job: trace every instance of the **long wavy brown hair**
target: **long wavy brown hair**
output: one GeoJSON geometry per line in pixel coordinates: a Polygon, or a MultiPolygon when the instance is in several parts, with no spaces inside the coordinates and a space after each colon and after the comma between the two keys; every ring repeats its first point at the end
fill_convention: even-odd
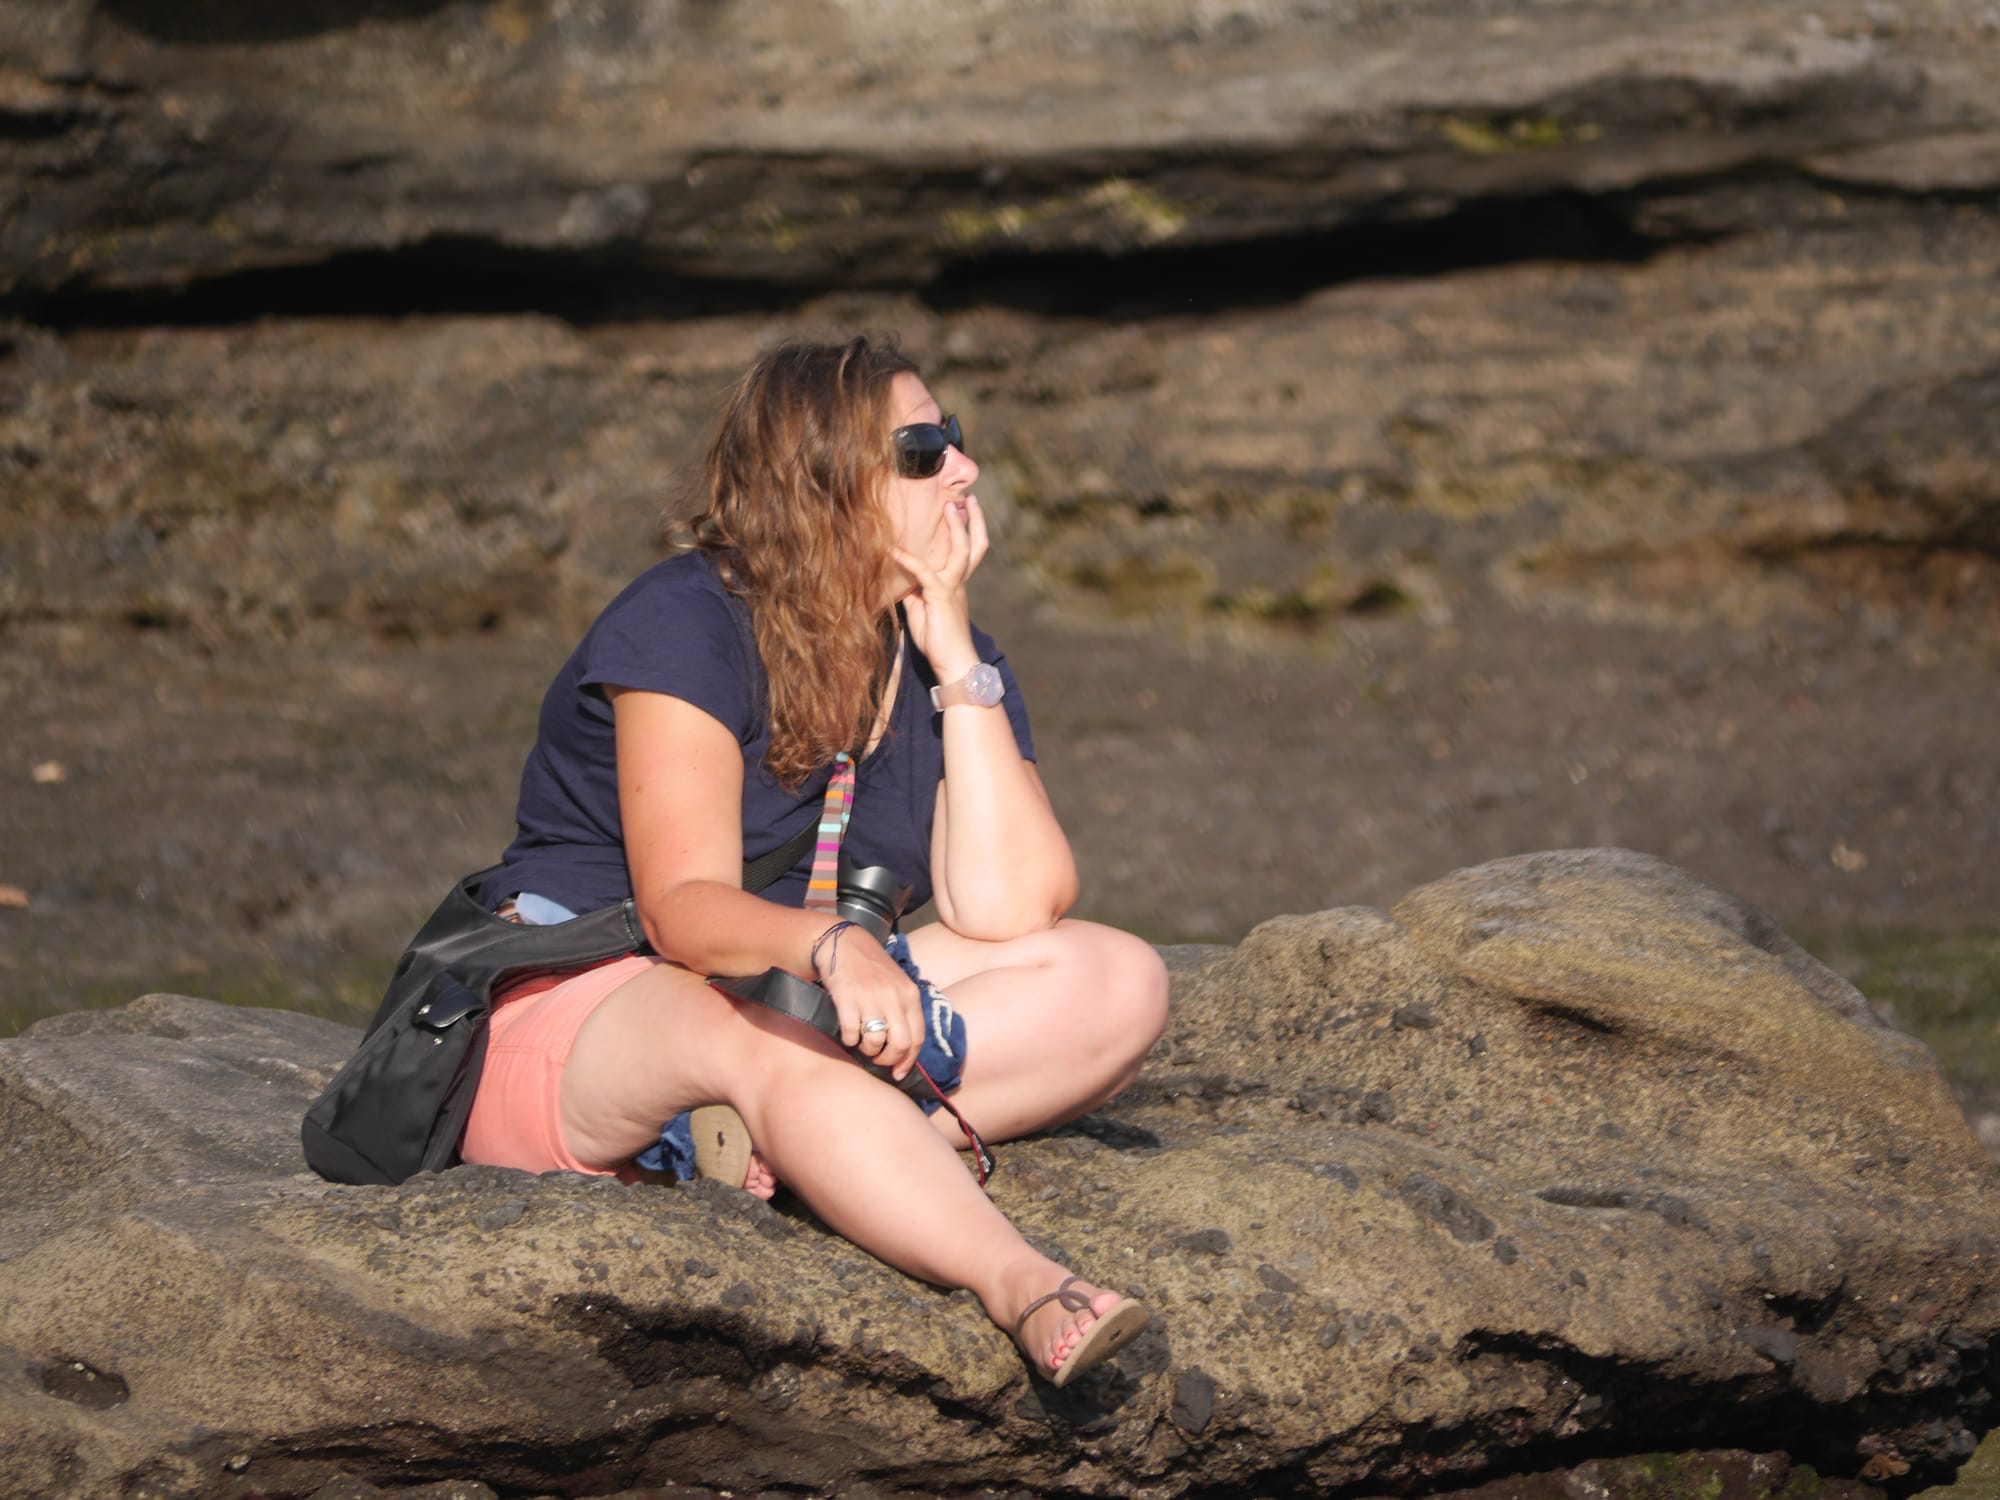
{"type": "Polygon", "coordinates": [[[856,750],[867,737],[889,677],[892,623],[881,602],[893,536],[881,498],[893,470],[891,382],[918,368],[892,344],[858,337],[839,345],[789,341],[761,356],[737,383],[721,414],[706,460],[707,506],[691,525],[693,544],[714,558],[725,586],[748,602],[768,685],[773,739],[765,762],[782,785],[794,787],[841,750],[856,750]]]}

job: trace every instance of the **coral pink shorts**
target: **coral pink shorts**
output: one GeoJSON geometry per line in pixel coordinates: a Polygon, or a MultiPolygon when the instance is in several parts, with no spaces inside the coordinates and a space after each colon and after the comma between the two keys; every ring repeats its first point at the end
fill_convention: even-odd
{"type": "Polygon", "coordinates": [[[581,1027],[604,998],[662,960],[634,954],[581,970],[534,976],[517,983],[498,995],[490,1023],[486,1059],[460,1153],[466,1162],[513,1167],[536,1173],[560,1169],[624,1177],[628,1172],[587,1166],[576,1159],[563,1140],[560,1119],[560,1080],[581,1027]]]}

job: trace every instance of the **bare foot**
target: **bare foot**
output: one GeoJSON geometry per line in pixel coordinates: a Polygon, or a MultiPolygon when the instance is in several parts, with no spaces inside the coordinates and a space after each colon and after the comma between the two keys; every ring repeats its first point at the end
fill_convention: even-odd
{"type": "Polygon", "coordinates": [[[752,1148],[746,1176],[743,1186],[744,1190],[761,1199],[768,1200],[773,1196],[778,1183],[775,1174],[759,1152],[752,1148]]]}
{"type": "Polygon", "coordinates": [[[1059,1387],[1105,1359],[1144,1327],[1148,1318],[1144,1306],[1113,1291],[1098,1288],[1072,1275],[1054,1292],[1036,1300],[1017,1325],[1016,1339],[1039,1373],[1059,1387]]]}

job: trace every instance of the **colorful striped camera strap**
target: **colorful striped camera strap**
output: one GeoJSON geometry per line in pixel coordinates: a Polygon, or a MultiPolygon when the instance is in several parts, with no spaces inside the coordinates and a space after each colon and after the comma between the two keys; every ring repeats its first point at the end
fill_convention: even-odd
{"type": "Polygon", "coordinates": [[[856,773],[853,758],[845,751],[835,756],[835,768],[825,795],[807,893],[803,904],[807,909],[831,911],[836,908],[840,849],[851,816],[856,773]]]}

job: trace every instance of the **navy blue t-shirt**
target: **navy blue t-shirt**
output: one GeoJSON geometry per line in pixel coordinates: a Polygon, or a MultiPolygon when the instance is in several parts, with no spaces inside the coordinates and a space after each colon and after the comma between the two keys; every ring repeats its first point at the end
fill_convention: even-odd
{"type": "MultiPolygon", "coordinates": [[[[659,692],[687,701],[717,719],[737,738],[743,752],[743,856],[747,861],[782,846],[818,816],[832,768],[826,766],[788,793],[763,764],[771,741],[768,704],[748,606],[725,590],[705,553],[688,552],[656,565],[634,581],[599,615],[542,700],[538,737],[524,768],[517,814],[518,834],[482,893],[489,909],[519,892],[535,892],[580,913],[621,901],[632,894],[619,817],[613,708],[602,690],[608,686],[659,692]]],[[[859,865],[885,865],[914,890],[911,909],[930,899],[930,843],[936,795],[944,767],[941,727],[927,695],[935,679],[927,661],[906,639],[898,691],[885,736],[858,766],[854,806],[844,847],[859,865]]],[[[1028,717],[1016,681],[990,636],[974,628],[974,649],[1001,672],[1007,690],[1002,700],[1023,757],[1034,757],[1028,717]]],[[[811,863],[811,851],[761,894],[792,907],[803,904],[811,863]]]]}

